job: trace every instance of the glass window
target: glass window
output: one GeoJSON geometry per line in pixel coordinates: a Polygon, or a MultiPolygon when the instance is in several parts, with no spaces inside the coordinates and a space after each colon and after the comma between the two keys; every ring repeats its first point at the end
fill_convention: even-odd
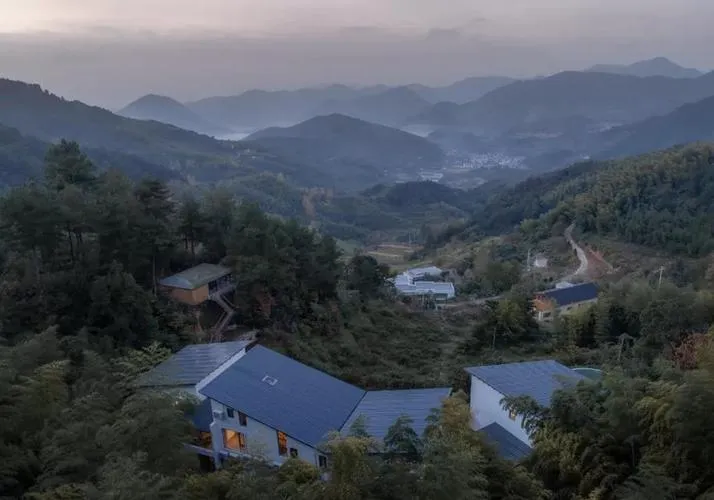
{"type": "Polygon", "coordinates": [[[328,465],[327,458],[326,456],[320,455],[319,454],[318,461],[319,467],[322,469],[326,469],[328,465]]]}
{"type": "Polygon", "coordinates": [[[287,435],[284,433],[280,431],[277,432],[277,437],[279,453],[280,456],[286,456],[288,452],[287,441],[287,435]]]}
{"type": "Polygon", "coordinates": [[[295,448],[290,448],[289,452],[291,458],[298,458],[298,450],[295,448]]]}
{"type": "Polygon", "coordinates": [[[241,451],[246,449],[246,444],[245,435],[239,432],[234,431],[229,429],[223,429],[224,447],[228,449],[241,451]]]}
{"type": "Polygon", "coordinates": [[[238,414],[239,422],[241,426],[247,426],[247,417],[244,413],[240,412],[238,414]]]}
{"type": "Polygon", "coordinates": [[[227,407],[227,416],[230,418],[234,418],[234,410],[233,408],[227,407]]]}

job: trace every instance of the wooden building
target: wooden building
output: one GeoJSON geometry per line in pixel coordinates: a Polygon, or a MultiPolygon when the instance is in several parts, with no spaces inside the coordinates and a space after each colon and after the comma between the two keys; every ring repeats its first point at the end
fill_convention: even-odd
{"type": "Polygon", "coordinates": [[[234,289],[234,279],[231,269],[222,266],[204,263],[163,279],[159,283],[162,289],[177,301],[190,305],[199,305],[209,300],[216,294],[223,294],[234,289]]]}
{"type": "Polygon", "coordinates": [[[177,301],[190,306],[198,306],[209,301],[216,302],[223,310],[223,314],[212,329],[211,338],[215,341],[220,341],[223,332],[231,322],[236,312],[230,300],[226,300],[224,296],[235,289],[235,280],[231,269],[217,265],[204,263],[163,279],[159,283],[161,290],[177,301]]]}

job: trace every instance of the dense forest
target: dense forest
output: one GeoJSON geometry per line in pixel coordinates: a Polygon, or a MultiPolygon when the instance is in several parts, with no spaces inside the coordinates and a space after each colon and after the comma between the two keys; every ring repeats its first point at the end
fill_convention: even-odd
{"type": "MultiPolygon", "coordinates": [[[[375,499],[656,499],[714,498],[714,479],[710,465],[714,435],[713,423],[714,349],[709,329],[714,320],[714,298],[710,291],[634,282],[604,287],[598,305],[544,328],[532,321],[528,283],[519,283],[499,302],[487,303],[476,317],[416,312],[393,298],[385,281],[390,271],[368,255],[342,256],[334,239],[292,221],[268,216],[255,205],[237,203],[229,192],[216,190],[199,197],[176,195],[160,180],[132,180],[112,170],[99,170],[75,143],[62,141],[47,151],[41,177],[6,192],[0,200],[0,497],[51,500],[227,499],[375,499]],[[260,341],[334,375],[369,388],[421,387],[449,383],[457,390],[434,415],[424,435],[416,435],[407,420],[397,420],[385,441],[387,454],[374,455],[374,440],[357,424],[348,436],[332,436],[324,445],[331,456],[329,477],[321,478],[318,469],[295,459],[276,469],[258,460],[241,462],[216,472],[203,472],[182,445],[194,439],[188,418],[193,401],[178,402],[164,394],[136,390],[133,379],[184,345],[199,341],[191,315],[156,291],[157,279],[200,261],[219,262],[234,267],[241,291],[234,296],[242,324],[261,329],[260,341]],[[605,377],[556,394],[549,409],[528,400],[507,401],[526,415],[535,440],[534,453],[522,463],[504,462],[479,433],[471,431],[464,365],[544,357],[605,368],[605,377]]],[[[686,175],[698,180],[705,148],[663,155],[673,169],[666,186],[703,193],[707,187],[686,184],[686,175]]],[[[663,188],[652,180],[641,185],[645,194],[663,188]]],[[[613,172],[590,170],[585,177],[603,179],[613,172]]],[[[585,229],[589,219],[576,210],[576,219],[585,229]]],[[[578,197],[555,206],[585,203],[578,197]]],[[[509,277],[514,270],[506,267],[498,272],[509,277]]],[[[498,283],[496,270],[488,282],[498,283]]]]}

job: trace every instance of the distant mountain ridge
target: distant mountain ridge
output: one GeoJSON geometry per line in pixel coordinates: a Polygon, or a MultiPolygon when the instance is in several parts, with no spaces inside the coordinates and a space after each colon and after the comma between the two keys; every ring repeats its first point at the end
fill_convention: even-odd
{"type": "Polygon", "coordinates": [[[682,79],[659,77],[639,77],[613,74],[567,71],[545,78],[515,82],[490,92],[477,101],[461,105],[437,104],[424,113],[413,118],[414,123],[426,123],[438,126],[466,128],[487,135],[499,134],[522,125],[579,116],[598,122],[616,125],[635,122],[653,116],[667,113],[686,103],[696,101],[714,95],[714,72],[696,78],[682,79]]]}
{"type": "Polygon", "coordinates": [[[686,68],[679,65],[664,57],[657,57],[652,59],[641,61],[628,65],[604,64],[598,64],[584,71],[589,72],[594,72],[609,73],[633,76],[644,77],[660,76],[674,78],[697,78],[705,73],[693,68],[686,68]]]}
{"type": "Polygon", "coordinates": [[[435,170],[442,167],[446,155],[439,146],[421,137],[396,129],[339,114],[330,114],[316,117],[291,127],[282,128],[272,127],[248,136],[245,140],[246,144],[254,143],[282,155],[313,166],[324,174],[326,180],[331,179],[335,182],[341,178],[343,184],[347,182],[356,189],[366,188],[378,182],[392,182],[401,174],[413,175],[423,169],[435,170]]]}
{"type": "Polygon", "coordinates": [[[417,84],[398,86],[377,85],[358,88],[339,84],[322,87],[272,91],[264,90],[251,90],[237,95],[209,97],[184,104],[188,109],[210,122],[238,130],[254,130],[274,126],[289,126],[319,115],[338,113],[373,122],[396,127],[437,102],[465,103],[479,98],[488,92],[516,80],[505,77],[473,77],[442,87],[433,87],[417,84]]]}
{"type": "Polygon", "coordinates": [[[405,125],[408,118],[424,111],[430,106],[430,102],[422,98],[419,93],[408,87],[395,87],[374,94],[364,95],[351,100],[338,102],[325,102],[317,114],[340,114],[379,124],[391,126],[400,126],[405,125]]]}
{"type": "Polygon", "coordinates": [[[176,126],[183,129],[210,135],[229,133],[226,129],[211,123],[179,102],[169,97],[153,94],[148,94],[134,101],[116,113],[122,116],[142,120],[152,120],[176,126]]]}
{"type": "Polygon", "coordinates": [[[416,84],[408,85],[408,87],[415,91],[424,99],[433,103],[448,102],[459,104],[463,104],[467,102],[474,101],[491,91],[517,81],[516,79],[508,77],[492,76],[494,77],[470,77],[447,86],[439,87],[432,87],[416,84]]]}
{"type": "Polygon", "coordinates": [[[611,144],[604,149],[602,156],[611,157],[640,154],[648,152],[699,141],[714,141],[714,96],[696,102],[687,104],[666,115],[653,117],[640,122],[606,131],[603,135],[611,144]]]}

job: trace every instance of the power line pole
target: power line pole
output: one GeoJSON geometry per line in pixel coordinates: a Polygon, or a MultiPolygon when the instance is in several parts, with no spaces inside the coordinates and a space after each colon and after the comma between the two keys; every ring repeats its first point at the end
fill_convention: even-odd
{"type": "Polygon", "coordinates": [[[529,273],[531,269],[531,248],[529,248],[528,251],[527,258],[527,262],[526,269],[529,273]]]}
{"type": "Polygon", "coordinates": [[[659,269],[659,272],[658,287],[657,286],[658,290],[661,286],[662,282],[664,267],[665,266],[661,266],[659,269]]]}

